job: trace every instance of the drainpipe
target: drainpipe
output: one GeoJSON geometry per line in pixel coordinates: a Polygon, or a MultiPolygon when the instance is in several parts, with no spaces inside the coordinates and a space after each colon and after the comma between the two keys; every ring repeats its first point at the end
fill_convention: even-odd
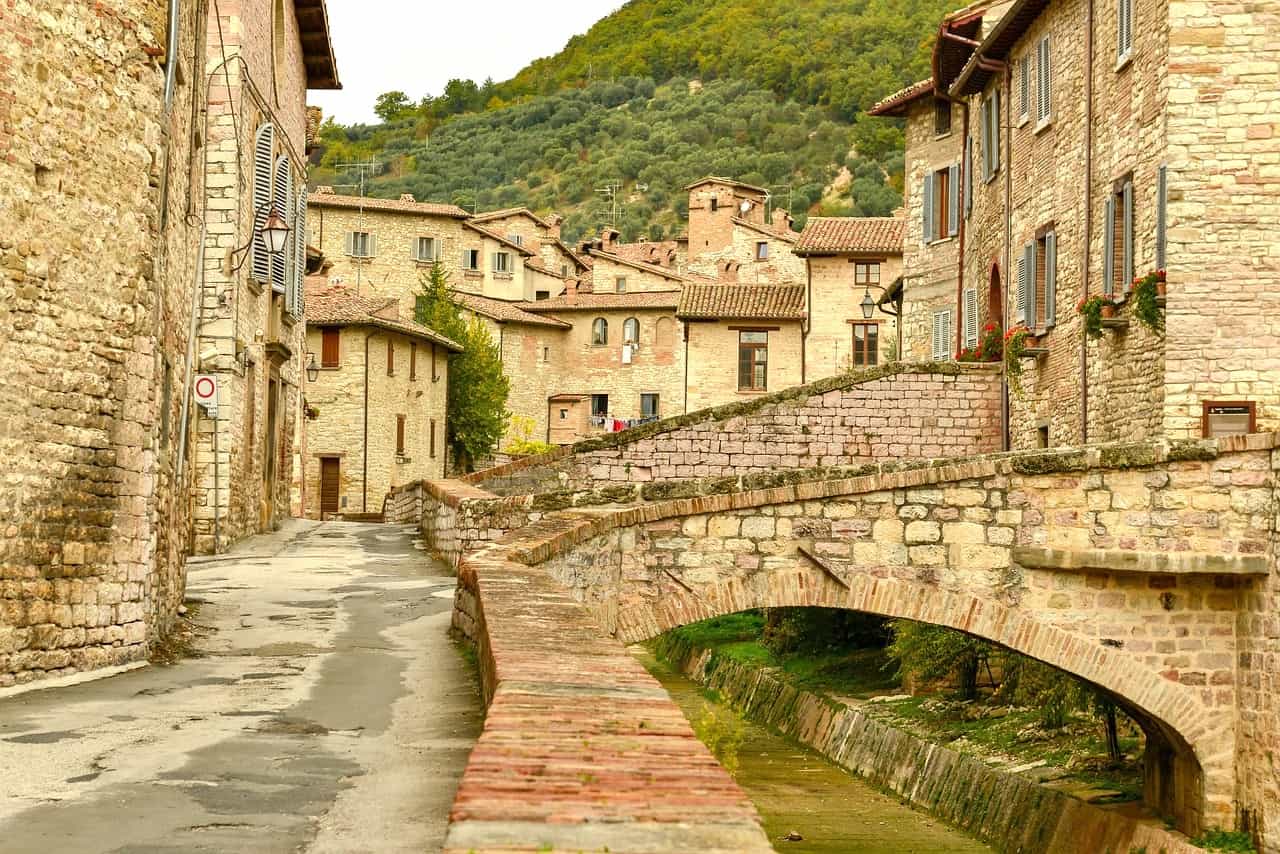
{"type": "Polygon", "coordinates": [[[690,326],[688,322],[683,322],[684,352],[684,368],[683,411],[686,415],[688,412],[688,387],[689,365],[689,334],[690,326]]]}
{"type": "MultiPolygon", "coordinates": [[[[1006,276],[1011,268],[1012,250],[1012,222],[1011,218],[1012,206],[1012,160],[1013,156],[1012,135],[1012,75],[1008,73],[1008,66],[1000,63],[1004,74],[1005,95],[1003,99],[1005,108],[1001,129],[1005,133],[997,135],[997,141],[1002,135],[1007,139],[1006,156],[1001,164],[1004,170],[1004,204],[1005,238],[1004,265],[1006,276]]],[[[1006,367],[1002,408],[1004,450],[1011,450],[1011,415],[1010,392],[1006,367]]],[[[1007,296],[1003,299],[1006,318],[1006,329],[1008,329],[1009,306],[1012,301],[1007,296]]]]}
{"type": "Polygon", "coordinates": [[[363,403],[363,452],[362,485],[362,514],[367,512],[367,488],[369,427],[368,423],[369,405],[369,350],[370,340],[377,334],[376,330],[366,334],[364,345],[364,380],[363,403]]]}
{"type": "Polygon", "coordinates": [[[811,298],[812,294],[812,278],[811,261],[806,256],[806,274],[807,278],[806,289],[806,311],[801,327],[802,344],[801,351],[801,385],[806,384],[806,362],[807,340],[810,329],[812,306],[811,298]]]}
{"type": "Polygon", "coordinates": [[[187,470],[185,464],[189,427],[190,407],[194,375],[194,365],[204,269],[205,245],[207,225],[202,223],[196,262],[195,279],[193,284],[190,327],[184,378],[184,389],[180,420],[181,428],[179,439],[178,455],[175,463],[177,481],[180,486],[185,481],[187,470]]]}
{"type": "MultiPolygon", "coordinates": [[[[1086,70],[1084,94],[1085,104],[1085,160],[1083,241],[1082,252],[1082,297],[1087,299],[1089,295],[1090,279],[1091,219],[1092,204],[1093,78],[1092,70],[1093,56],[1094,0],[1086,0],[1086,21],[1085,34],[1086,70]]],[[[1082,444],[1087,444],[1089,440],[1088,418],[1089,414],[1087,339],[1082,326],[1080,340],[1081,428],[1082,444]]]]}
{"type": "Polygon", "coordinates": [[[959,221],[958,225],[957,302],[956,316],[960,321],[956,326],[955,352],[959,353],[963,346],[964,324],[964,296],[966,225],[965,206],[968,202],[963,191],[966,186],[973,187],[972,176],[967,175],[970,165],[969,159],[964,156],[968,149],[969,113],[967,100],[948,96],[948,101],[961,104],[963,115],[961,145],[960,187],[950,190],[961,193],[960,203],[957,207],[959,221]]]}

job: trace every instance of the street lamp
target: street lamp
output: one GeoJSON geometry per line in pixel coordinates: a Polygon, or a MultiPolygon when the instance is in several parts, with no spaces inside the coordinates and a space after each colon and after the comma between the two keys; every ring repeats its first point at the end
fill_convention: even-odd
{"type": "Polygon", "coordinates": [[[283,218],[278,213],[273,211],[267,219],[261,230],[265,245],[270,253],[279,254],[284,251],[290,228],[283,218]]]}
{"type": "Polygon", "coordinates": [[[861,308],[864,319],[870,320],[872,318],[876,303],[870,292],[868,287],[865,291],[863,300],[861,302],[861,308]]]}
{"type": "Polygon", "coordinates": [[[319,366],[317,365],[314,352],[309,354],[310,360],[306,367],[306,373],[308,382],[313,383],[317,382],[320,371],[319,366]]]}

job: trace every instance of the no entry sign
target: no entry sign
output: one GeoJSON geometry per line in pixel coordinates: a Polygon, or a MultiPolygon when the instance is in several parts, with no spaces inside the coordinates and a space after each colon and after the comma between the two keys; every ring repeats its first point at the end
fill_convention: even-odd
{"type": "Polygon", "coordinates": [[[202,407],[211,415],[216,415],[218,402],[218,381],[215,375],[196,375],[194,389],[195,402],[202,407]]]}

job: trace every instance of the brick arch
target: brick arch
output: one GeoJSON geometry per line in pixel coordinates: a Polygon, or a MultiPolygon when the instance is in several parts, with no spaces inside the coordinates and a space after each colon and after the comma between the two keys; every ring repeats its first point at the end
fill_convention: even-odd
{"type": "Polygon", "coordinates": [[[1196,746],[1197,736],[1212,728],[1196,699],[1135,658],[1035,619],[1030,613],[1012,609],[992,599],[911,580],[854,575],[845,589],[820,570],[797,566],[745,578],[731,578],[695,588],[673,583],[665,585],[659,597],[642,602],[632,598],[616,615],[612,632],[625,643],[637,643],[690,623],[747,610],[774,607],[816,607],[839,608],[942,626],[962,631],[1030,657],[1089,682],[1117,700],[1143,729],[1147,739],[1144,801],[1175,820],[1180,830],[1191,834],[1201,830],[1204,773],[1229,773],[1230,757],[1205,757],[1196,746]]]}

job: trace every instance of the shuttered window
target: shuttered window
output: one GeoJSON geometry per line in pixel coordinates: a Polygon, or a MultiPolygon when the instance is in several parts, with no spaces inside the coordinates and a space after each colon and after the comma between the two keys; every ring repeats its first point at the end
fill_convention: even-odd
{"type": "Polygon", "coordinates": [[[1161,165],[1157,172],[1157,190],[1156,203],[1157,207],[1156,228],[1156,267],[1160,270],[1166,269],[1167,265],[1167,165],[1161,165]]]}
{"type": "Polygon", "coordinates": [[[414,248],[414,256],[417,261],[431,263],[440,259],[440,241],[433,237],[419,237],[415,239],[414,248]]]}
{"type": "Polygon", "coordinates": [[[1132,51],[1133,13],[1133,0],[1118,0],[1117,5],[1117,63],[1122,63],[1129,58],[1132,51]]]}
{"type": "Polygon", "coordinates": [[[930,171],[924,178],[922,204],[922,241],[929,244],[934,238],[933,212],[934,208],[934,174],[930,171]]]}
{"type": "MultiPolygon", "coordinates": [[[[293,211],[292,171],[287,155],[281,155],[276,162],[274,176],[274,192],[272,202],[272,210],[288,224],[292,225],[293,211]]],[[[270,254],[270,274],[273,291],[284,295],[288,291],[294,260],[291,241],[296,237],[296,229],[291,229],[287,238],[284,251],[277,254],[270,254]]]]}
{"type": "Polygon", "coordinates": [[[1120,195],[1122,207],[1122,252],[1121,257],[1123,266],[1121,271],[1123,292],[1127,293],[1131,288],[1134,275],[1134,198],[1132,181],[1126,181],[1120,195]]]}
{"type": "Polygon", "coordinates": [[[435,418],[430,419],[429,450],[429,455],[432,459],[436,457],[436,429],[437,423],[435,418]]]}
{"type": "Polygon", "coordinates": [[[960,167],[958,163],[949,167],[947,185],[948,189],[947,198],[947,234],[954,237],[958,234],[959,223],[960,199],[959,193],[960,183],[960,167]]]}
{"type": "Polygon", "coordinates": [[[1044,305],[1044,326],[1049,327],[1056,325],[1056,233],[1051,231],[1042,238],[1044,261],[1043,260],[1045,288],[1044,305]]]}
{"type": "Polygon", "coordinates": [[[396,455],[403,457],[405,454],[405,439],[406,415],[397,415],[396,432],[396,455]]]}
{"type": "Polygon", "coordinates": [[[417,350],[418,346],[416,342],[410,342],[410,349],[409,376],[410,381],[416,380],[416,372],[417,350]]]}
{"type": "Polygon", "coordinates": [[[1000,91],[997,89],[992,92],[991,99],[991,109],[989,113],[991,143],[991,161],[992,165],[991,172],[992,176],[998,173],[1001,164],[1000,141],[1001,118],[1000,111],[1000,91]]]}
{"type": "Polygon", "coordinates": [[[932,327],[932,358],[936,361],[948,360],[951,355],[952,325],[952,312],[948,310],[934,311],[932,327]]]}
{"type": "Polygon", "coordinates": [[[494,252],[492,258],[492,263],[491,268],[494,273],[506,273],[510,272],[510,254],[506,252],[494,252]]]}
{"type": "Polygon", "coordinates": [[[985,99],[980,104],[980,133],[983,162],[983,181],[989,180],[991,173],[991,140],[990,136],[991,124],[989,116],[991,105],[989,100],[985,99]]]}
{"type": "Polygon", "coordinates": [[[461,263],[464,270],[468,270],[475,271],[479,269],[479,250],[471,249],[462,251],[462,256],[461,263]]]}
{"type": "Polygon", "coordinates": [[[304,283],[306,271],[307,242],[306,215],[307,203],[305,183],[297,195],[294,227],[295,231],[295,259],[290,294],[286,307],[295,318],[300,319],[305,315],[304,294],[304,283]]]}
{"type": "Polygon", "coordinates": [[[326,327],[321,330],[322,343],[321,366],[328,368],[335,368],[340,366],[340,328],[326,327]]]}
{"type": "Polygon", "coordinates": [[[348,256],[359,258],[372,258],[376,256],[376,235],[370,232],[362,231],[347,232],[345,252],[348,256]]]}
{"type": "Polygon", "coordinates": [[[1116,233],[1116,198],[1113,193],[1106,200],[1104,215],[1103,290],[1104,294],[1108,296],[1115,295],[1115,272],[1116,268],[1115,259],[1116,233]]]}
{"type": "Polygon", "coordinates": [[[1023,321],[1029,328],[1034,328],[1038,325],[1037,300],[1040,280],[1037,273],[1037,244],[1033,241],[1025,245],[1023,249],[1023,263],[1024,277],[1021,283],[1024,289],[1023,302],[1023,321]]]}
{"type": "Polygon", "coordinates": [[[1025,55],[1018,61],[1019,87],[1019,117],[1022,122],[1029,118],[1030,110],[1030,91],[1031,61],[1029,55],[1025,55]]]}
{"type": "Polygon", "coordinates": [[[965,218],[968,219],[971,215],[973,203],[973,139],[971,135],[966,138],[965,152],[963,165],[964,175],[964,192],[965,218]]]}
{"type": "Polygon", "coordinates": [[[1052,69],[1050,43],[1050,36],[1044,36],[1037,45],[1037,125],[1043,125],[1051,120],[1052,114],[1052,69]]]}
{"type": "Polygon", "coordinates": [[[394,340],[389,337],[387,341],[387,376],[393,376],[395,371],[395,357],[394,340]]]}
{"type": "Polygon", "coordinates": [[[1029,270],[1024,253],[1016,262],[1016,280],[1014,321],[1021,324],[1027,322],[1027,311],[1026,313],[1029,270]]]}
{"type": "Polygon", "coordinates": [[[976,289],[969,288],[964,291],[963,300],[963,343],[965,348],[972,349],[977,347],[979,338],[978,295],[976,289]]]}
{"type": "Polygon", "coordinates": [[[273,196],[274,128],[272,124],[264,124],[255,135],[253,170],[253,228],[250,265],[251,276],[260,283],[266,283],[271,277],[271,260],[261,230],[270,213],[273,196]]]}

